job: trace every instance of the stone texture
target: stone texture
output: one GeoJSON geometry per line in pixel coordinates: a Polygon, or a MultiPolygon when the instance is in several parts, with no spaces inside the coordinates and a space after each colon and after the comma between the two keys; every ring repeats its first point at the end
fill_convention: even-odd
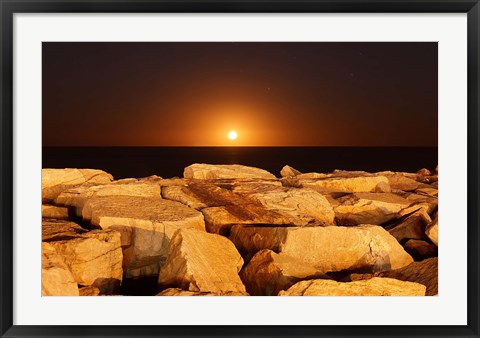
{"type": "Polygon", "coordinates": [[[294,177],[298,175],[303,174],[301,172],[288,165],[286,165],[281,169],[280,173],[281,177],[294,177]]]}
{"type": "Polygon", "coordinates": [[[166,262],[161,268],[158,281],[161,286],[178,287],[184,290],[202,292],[211,292],[216,293],[235,292],[246,293],[245,287],[238,274],[243,264],[243,260],[233,244],[229,240],[222,236],[208,233],[194,229],[179,229],[173,237],[170,244],[166,262]]]}
{"type": "Polygon", "coordinates": [[[307,226],[322,226],[335,225],[333,209],[326,197],[319,193],[308,189],[286,188],[270,182],[256,182],[251,180],[239,182],[226,181],[208,182],[191,182],[185,186],[176,186],[162,187],[162,194],[164,198],[175,200],[196,209],[200,209],[205,218],[207,232],[227,234],[232,224],[252,224],[261,225],[265,224],[307,226]]]}
{"type": "Polygon", "coordinates": [[[438,247],[438,214],[435,214],[435,215],[431,223],[427,225],[426,230],[425,232],[429,239],[438,247]]]}
{"type": "Polygon", "coordinates": [[[83,287],[79,289],[79,295],[82,296],[98,296],[100,293],[100,289],[97,288],[92,286],[86,286],[88,287],[83,287]]]}
{"type": "Polygon", "coordinates": [[[336,271],[382,271],[399,268],[410,264],[413,260],[411,256],[407,254],[399,243],[382,227],[370,225],[363,225],[355,227],[256,227],[236,225],[231,228],[230,238],[242,255],[248,260],[257,252],[263,249],[269,249],[277,253],[295,258],[315,268],[321,273],[336,271]]]}
{"type": "Polygon", "coordinates": [[[319,273],[317,269],[310,265],[306,264],[302,261],[287,255],[278,254],[267,249],[257,252],[246,266],[240,271],[240,276],[245,285],[249,295],[276,296],[279,291],[287,289],[299,281],[304,279],[323,278],[329,278],[326,274],[319,273]]]}
{"type": "Polygon", "coordinates": [[[333,175],[327,175],[326,177],[316,176],[320,178],[308,178],[303,174],[296,177],[297,181],[293,184],[289,183],[295,187],[310,188],[320,192],[342,192],[346,193],[365,192],[390,191],[389,182],[387,178],[383,176],[375,176],[370,174],[358,176],[355,174],[348,174],[339,172],[333,175]]]}
{"type": "Polygon", "coordinates": [[[42,201],[45,203],[50,203],[63,191],[67,189],[87,183],[92,184],[109,184],[114,179],[111,175],[101,170],[91,169],[42,169],[42,201]]]}
{"type": "Polygon", "coordinates": [[[392,193],[356,193],[347,195],[337,200],[342,204],[334,208],[336,219],[338,224],[343,225],[372,224],[379,225],[398,217],[401,210],[407,207],[411,204],[408,200],[392,193]]]}
{"type": "Polygon", "coordinates": [[[123,252],[123,266],[125,277],[154,276],[158,275],[160,265],[165,260],[170,240],[176,230],[183,228],[194,228],[205,231],[205,224],[201,213],[180,203],[163,199],[159,197],[117,196],[94,197],[87,201],[83,209],[83,219],[103,229],[112,229],[120,232],[123,252]]]}
{"type": "Polygon", "coordinates": [[[87,186],[83,186],[63,191],[55,200],[56,205],[66,206],[70,208],[74,211],[75,215],[81,217],[83,208],[86,202],[93,197],[114,196],[126,196],[149,197],[160,197],[160,185],[153,183],[145,183],[131,182],[123,180],[124,181],[116,182],[107,185],[87,186]]]}
{"type": "Polygon", "coordinates": [[[247,293],[239,292],[232,292],[216,293],[208,292],[188,291],[177,288],[168,288],[157,294],[156,296],[248,296],[248,294],[247,293]]]}
{"type": "Polygon", "coordinates": [[[393,236],[400,242],[404,242],[409,239],[426,239],[425,231],[425,227],[431,222],[430,216],[422,209],[421,209],[401,218],[396,222],[384,228],[393,236]]]}
{"type": "Polygon", "coordinates": [[[62,257],[58,253],[54,247],[48,243],[42,243],[42,296],[79,296],[79,291],[78,286],[69,268],[62,257]]]}
{"type": "Polygon", "coordinates": [[[48,205],[42,204],[42,218],[50,218],[64,220],[68,220],[69,218],[69,213],[68,208],[64,207],[60,207],[52,205],[48,205]]]}
{"type": "Polygon", "coordinates": [[[100,289],[102,293],[110,293],[114,292],[119,288],[122,278],[122,252],[120,246],[120,234],[112,230],[101,230],[87,231],[76,224],[72,222],[63,221],[48,219],[44,219],[42,223],[42,241],[47,242],[62,256],[70,270],[77,284],[84,286],[94,286],[100,289]]]}
{"type": "Polygon", "coordinates": [[[436,245],[422,240],[409,239],[404,245],[404,249],[413,257],[415,261],[420,261],[429,258],[433,257],[438,256],[438,250],[436,245]]]}
{"type": "Polygon", "coordinates": [[[274,175],[265,170],[253,167],[238,165],[223,165],[201,164],[196,163],[189,166],[184,169],[184,178],[205,179],[239,178],[252,178],[273,179],[277,179],[274,175]]]}
{"type": "Polygon", "coordinates": [[[391,189],[398,190],[409,191],[413,191],[420,187],[421,183],[412,178],[405,175],[401,173],[389,172],[383,172],[379,173],[376,174],[378,174],[387,177],[391,189]]]}
{"type": "Polygon", "coordinates": [[[372,274],[353,274],[345,279],[346,281],[359,280],[363,280],[374,277],[381,277],[397,279],[397,280],[413,282],[422,284],[426,286],[426,296],[433,296],[438,294],[438,257],[432,257],[419,262],[414,262],[404,267],[390,271],[380,272],[372,274]]]}
{"type": "Polygon", "coordinates": [[[421,284],[411,282],[407,282],[388,278],[373,278],[368,280],[363,280],[345,283],[328,280],[319,279],[315,280],[302,281],[294,285],[287,290],[279,292],[279,296],[425,296],[425,286],[421,284]]]}

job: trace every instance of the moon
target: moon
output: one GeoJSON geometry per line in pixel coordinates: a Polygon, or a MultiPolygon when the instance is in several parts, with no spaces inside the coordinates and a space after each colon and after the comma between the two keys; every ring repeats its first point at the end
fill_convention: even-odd
{"type": "Polygon", "coordinates": [[[238,136],[236,131],[235,130],[231,130],[228,134],[228,138],[233,141],[233,140],[237,139],[238,136]]]}

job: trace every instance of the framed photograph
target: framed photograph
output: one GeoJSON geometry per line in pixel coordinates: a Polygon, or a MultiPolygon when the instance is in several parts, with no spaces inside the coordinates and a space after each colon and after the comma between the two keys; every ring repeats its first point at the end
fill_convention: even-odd
{"type": "Polygon", "coordinates": [[[1,1],[2,114],[1,151],[1,337],[72,336],[292,336],[432,336],[479,337],[478,223],[479,1],[333,1],[285,2],[210,1],[200,2],[146,1],[26,1],[1,1]]]}

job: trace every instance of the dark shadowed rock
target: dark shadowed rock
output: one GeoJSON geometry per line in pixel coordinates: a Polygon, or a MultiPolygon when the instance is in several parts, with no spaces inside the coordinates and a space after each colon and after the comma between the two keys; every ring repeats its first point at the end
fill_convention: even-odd
{"type": "Polygon", "coordinates": [[[427,225],[425,233],[434,244],[438,246],[438,214],[435,214],[435,215],[431,223],[427,225]]]}
{"type": "Polygon", "coordinates": [[[410,239],[426,239],[425,231],[425,227],[431,222],[430,216],[422,208],[406,216],[402,217],[396,222],[384,228],[393,236],[400,242],[410,239]]]}
{"type": "Polygon", "coordinates": [[[404,244],[404,248],[416,261],[420,261],[429,258],[433,257],[438,256],[438,250],[435,244],[430,243],[422,240],[410,239],[404,244]]]}

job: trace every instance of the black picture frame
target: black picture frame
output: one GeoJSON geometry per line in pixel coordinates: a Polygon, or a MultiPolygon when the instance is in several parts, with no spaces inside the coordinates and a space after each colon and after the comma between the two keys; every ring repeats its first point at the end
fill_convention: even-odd
{"type": "Polygon", "coordinates": [[[373,336],[420,337],[479,337],[479,249],[479,182],[478,178],[479,168],[479,88],[480,5],[478,0],[299,0],[220,1],[212,0],[188,1],[176,0],[86,0],[82,1],[52,0],[24,1],[0,0],[1,20],[1,89],[0,93],[1,111],[0,183],[1,189],[0,213],[1,217],[0,232],[1,273],[0,286],[0,332],[2,337],[80,337],[84,336],[107,337],[162,337],[213,336],[262,337],[285,336],[298,337],[307,336],[338,337],[373,336]],[[229,12],[246,13],[252,12],[295,13],[307,12],[342,13],[426,13],[468,13],[468,190],[468,276],[468,324],[464,326],[260,326],[72,326],[35,326],[13,325],[13,194],[13,97],[13,17],[15,13],[90,13],[94,12],[133,13],[162,12],[167,13],[225,13],[229,12]]]}

